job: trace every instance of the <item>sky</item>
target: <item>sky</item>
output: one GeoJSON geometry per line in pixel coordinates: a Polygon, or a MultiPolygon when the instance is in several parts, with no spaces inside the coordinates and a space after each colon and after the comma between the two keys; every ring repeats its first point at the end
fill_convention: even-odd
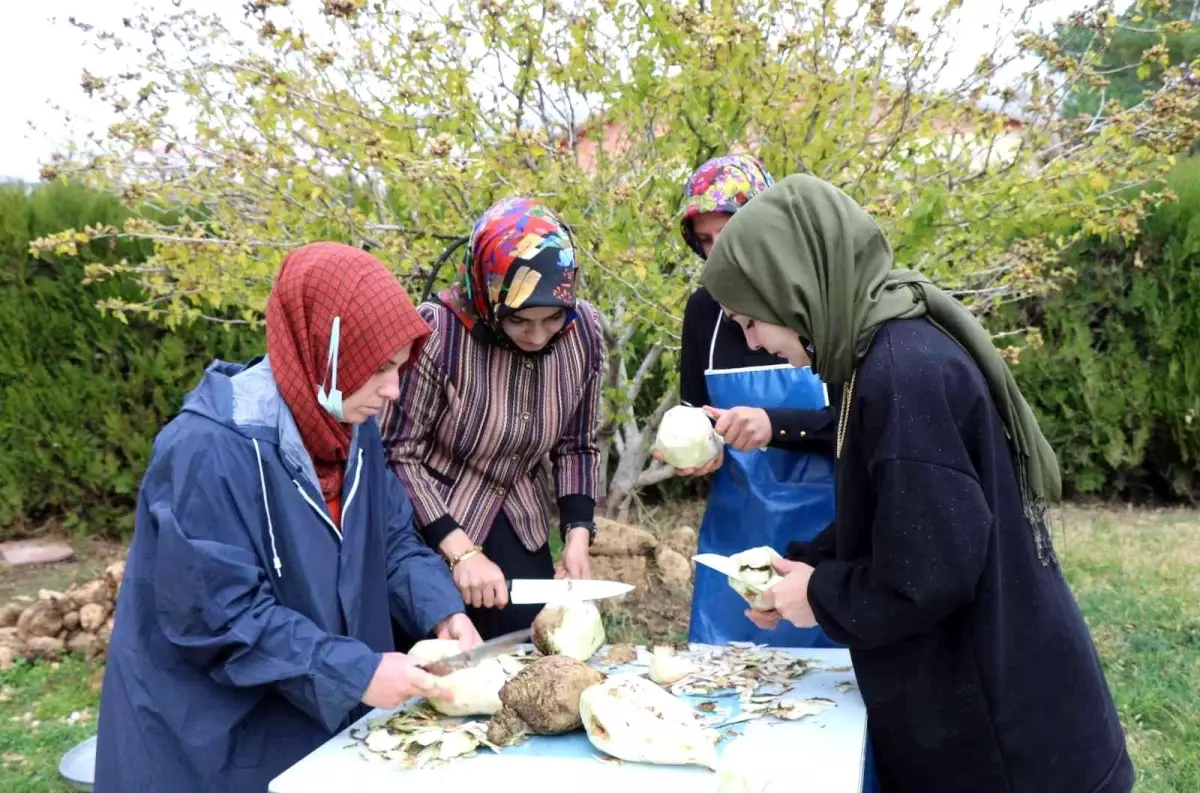
{"type": "MultiPolygon", "coordinates": [[[[13,178],[36,182],[40,165],[57,150],[65,150],[73,140],[82,140],[89,131],[102,132],[112,120],[103,106],[87,98],[79,86],[84,67],[97,61],[97,51],[87,38],[66,21],[71,15],[105,29],[117,30],[122,17],[136,12],[134,3],[124,0],[11,0],[5,4],[6,41],[0,47],[0,149],[0,179],[13,178]],[[67,125],[64,113],[74,119],[67,125]]],[[[959,56],[955,62],[963,69],[971,68],[980,54],[992,48],[1002,9],[1024,4],[1018,0],[967,0],[972,25],[960,28],[953,37],[959,56]]],[[[178,0],[188,7],[221,14],[231,25],[242,18],[245,0],[178,0]]],[[[1045,0],[1035,19],[1043,25],[1092,4],[1093,0],[1045,0]]],[[[135,6],[149,8],[153,15],[174,11],[173,0],[144,0],[135,6]]],[[[315,12],[321,0],[291,0],[303,12],[315,12]]]]}

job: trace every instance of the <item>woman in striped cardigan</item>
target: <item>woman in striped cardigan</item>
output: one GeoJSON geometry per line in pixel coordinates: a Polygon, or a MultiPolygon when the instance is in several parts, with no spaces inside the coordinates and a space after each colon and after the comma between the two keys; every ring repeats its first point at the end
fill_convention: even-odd
{"type": "MultiPolygon", "coordinates": [[[[595,532],[593,519],[600,467],[596,438],[605,355],[604,340],[597,310],[575,295],[577,264],[569,230],[543,205],[528,198],[509,198],[496,203],[476,222],[457,282],[418,309],[433,330],[418,359],[405,373],[398,397],[383,415],[383,437],[390,464],[407,489],[426,543],[442,552],[468,607],[468,613],[484,639],[529,627],[539,607],[508,604],[505,578],[589,577],[589,547],[595,532]],[[564,546],[562,564],[555,570],[549,545],[551,489],[557,499],[559,526],[564,546]],[[553,481],[541,462],[548,457],[553,466],[553,481]]],[[[397,633],[401,650],[414,639],[397,633]]]]}

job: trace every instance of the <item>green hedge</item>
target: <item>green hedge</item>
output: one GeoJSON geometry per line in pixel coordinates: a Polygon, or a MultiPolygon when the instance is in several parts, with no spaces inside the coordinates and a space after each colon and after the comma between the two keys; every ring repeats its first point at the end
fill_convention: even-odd
{"type": "Polygon", "coordinates": [[[1163,206],[1145,224],[1135,245],[1088,241],[1072,253],[1070,263],[1079,276],[1063,293],[1026,307],[1024,320],[1042,328],[1046,343],[1041,349],[1026,349],[1014,371],[1060,457],[1069,493],[1135,498],[1195,500],[1200,493],[1200,239],[1200,160],[1192,159],[1179,165],[1168,179],[1179,200],[1163,206]]]}
{"type": "Polygon", "coordinates": [[[24,535],[50,520],[93,533],[120,534],[132,529],[132,505],[153,437],[213,357],[245,358],[256,353],[261,342],[259,333],[202,323],[175,332],[133,317],[127,325],[103,315],[93,306],[104,297],[137,295],[134,285],[119,281],[83,286],[83,264],[94,261],[140,260],[148,249],[129,243],[93,243],[75,258],[51,263],[29,258],[29,240],[65,228],[122,221],[123,209],[114,197],[56,183],[28,191],[22,186],[0,188],[0,538],[24,535]]]}

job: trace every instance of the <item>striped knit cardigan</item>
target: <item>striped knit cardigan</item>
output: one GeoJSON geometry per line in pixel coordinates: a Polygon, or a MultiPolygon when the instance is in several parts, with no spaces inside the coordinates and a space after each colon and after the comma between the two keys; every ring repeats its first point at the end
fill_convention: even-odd
{"type": "Polygon", "coordinates": [[[477,545],[483,542],[501,506],[523,544],[531,552],[546,543],[551,520],[549,495],[553,486],[562,522],[593,519],[599,476],[599,455],[596,441],[606,349],[599,317],[593,306],[580,300],[574,325],[553,342],[552,351],[540,356],[521,355],[475,339],[447,308],[436,302],[423,303],[417,308],[433,330],[417,361],[405,370],[400,383],[400,396],[381,415],[383,439],[390,465],[406,487],[426,541],[434,547],[455,528],[462,528],[477,545]],[[540,463],[548,455],[553,465],[553,484],[540,463]]]}

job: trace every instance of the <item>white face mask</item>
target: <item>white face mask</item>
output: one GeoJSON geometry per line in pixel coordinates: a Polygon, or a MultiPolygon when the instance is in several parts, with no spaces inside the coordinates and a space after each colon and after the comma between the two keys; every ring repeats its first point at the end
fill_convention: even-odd
{"type": "Polygon", "coordinates": [[[317,395],[318,403],[339,421],[344,422],[343,403],[342,393],[337,387],[337,370],[340,342],[340,316],[336,316],[333,321],[330,334],[329,349],[327,360],[327,373],[332,375],[329,393],[325,391],[324,379],[317,389],[317,395]]]}

